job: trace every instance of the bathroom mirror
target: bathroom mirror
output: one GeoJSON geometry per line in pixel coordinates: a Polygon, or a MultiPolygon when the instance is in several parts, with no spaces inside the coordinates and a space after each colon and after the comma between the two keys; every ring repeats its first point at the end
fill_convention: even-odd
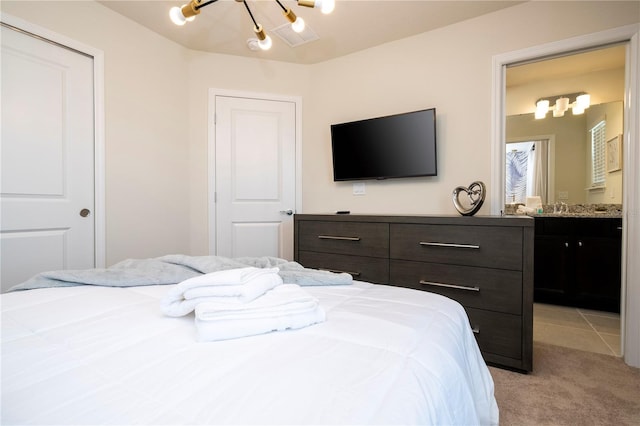
{"type": "Polygon", "coordinates": [[[544,204],[563,202],[569,204],[622,203],[622,172],[605,173],[606,183],[594,185],[592,181],[592,155],[590,130],[604,119],[606,140],[616,137],[623,132],[623,105],[625,70],[625,45],[615,45],[551,59],[507,67],[506,78],[505,163],[511,162],[513,177],[505,172],[504,195],[505,203],[524,202],[526,195],[522,187],[537,191],[528,195],[541,195],[544,204]],[[589,93],[591,101],[590,106],[581,114],[574,116],[570,108],[562,117],[554,117],[550,110],[543,119],[535,119],[534,114],[537,101],[544,98],[552,98],[575,93],[589,93]],[[522,179],[518,185],[513,185],[516,178],[522,179]]]}

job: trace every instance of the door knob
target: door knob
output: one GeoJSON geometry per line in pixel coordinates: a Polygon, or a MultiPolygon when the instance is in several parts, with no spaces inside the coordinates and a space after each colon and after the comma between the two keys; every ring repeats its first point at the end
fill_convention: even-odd
{"type": "Polygon", "coordinates": [[[79,212],[79,213],[81,217],[86,217],[90,214],[90,210],[85,208],[79,212]]]}
{"type": "Polygon", "coordinates": [[[282,214],[293,215],[293,213],[294,213],[292,209],[287,209],[289,210],[281,210],[280,213],[282,214]]]}

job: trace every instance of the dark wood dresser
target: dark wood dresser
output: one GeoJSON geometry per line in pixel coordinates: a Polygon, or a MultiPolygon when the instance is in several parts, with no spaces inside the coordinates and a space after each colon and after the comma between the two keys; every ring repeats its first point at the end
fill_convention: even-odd
{"type": "Polygon", "coordinates": [[[355,279],[381,284],[405,287],[441,294],[456,300],[464,306],[486,362],[493,365],[526,372],[532,368],[534,219],[528,217],[458,216],[402,216],[297,214],[294,218],[295,233],[294,246],[295,260],[306,267],[351,273],[355,279]]]}

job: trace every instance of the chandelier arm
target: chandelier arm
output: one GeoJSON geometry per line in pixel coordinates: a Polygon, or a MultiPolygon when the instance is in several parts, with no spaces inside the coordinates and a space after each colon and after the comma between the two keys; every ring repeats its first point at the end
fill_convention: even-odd
{"type": "Polygon", "coordinates": [[[255,19],[248,5],[245,0],[242,0],[242,2],[246,8],[247,11],[250,16],[250,17],[254,24],[255,28],[258,28],[258,24],[255,19]]]}
{"type": "Polygon", "coordinates": [[[282,9],[282,10],[286,12],[287,10],[279,0],[275,0],[277,3],[282,9]]]}
{"type": "Polygon", "coordinates": [[[208,5],[218,1],[219,0],[210,0],[203,3],[201,3],[195,6],[194,8],[197,10],[208,5]]]}

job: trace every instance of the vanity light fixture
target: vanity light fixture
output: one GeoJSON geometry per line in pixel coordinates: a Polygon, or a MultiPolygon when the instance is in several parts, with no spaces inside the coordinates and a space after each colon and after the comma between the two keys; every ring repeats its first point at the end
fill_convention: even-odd
{"type": "MultiPolygon", "coordinates": [[[[173,7],[169,13],[170,18],[174,24],[182,26],[187,22],[192,22],[199,13],[200,15],[200,9],[210,4],[217,2],[219,0],[190,0],[188,3],[180,7],[173,7]]],[[[258,40],[257,44],[261,50],[267,50],[271,47],[272,43],[270,36],[266,34],[262,26],[256,20],[253,15],[249,6],[245,0],[234,0],[243,3],[254,25],[253,30],[258,40]]],[[[316,7],[321,9],[322,13],[327,14],[332,12],[335,7],[335,0],[297,0],[298,5],[312,8],[316,7]]],[[[284,15],[291,24],[293,31],[299,33],[305,29],[305,23],[303,19],[296,16],[294,12],[284,6],[279,0],[275,0],[278,5],[282,8],[284,15]]]]}
{"type": "Polygon", "coordinates": [[[558,95],[539,99],[536,103],[535,119],[541,119],[545,118],[548,111],[551,110],[553,113],[553,117],[562,117],[570,107],[574,116],[584,113],[584,110],[590,106],[590,95],[583,92],[579,92],[566,95],[558,95]],[[573,103],[570,99],[574,99],[573,103]]]}

